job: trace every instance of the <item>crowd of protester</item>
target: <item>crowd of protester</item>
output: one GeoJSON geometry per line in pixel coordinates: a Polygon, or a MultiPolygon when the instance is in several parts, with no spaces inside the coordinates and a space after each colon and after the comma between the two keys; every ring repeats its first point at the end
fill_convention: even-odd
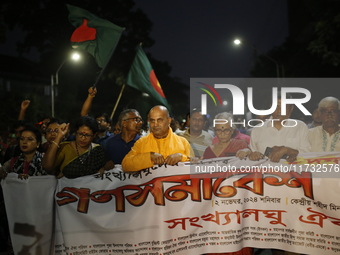
{"type": "MultiPolygon", "coordinates": [[[[5,178],[9,172],[17,173],[19,179],[26,179],[30,176],[53,175],[57,177],[75,178],[96,173],[102,174],[116,165],[122,165],[122,170],[128,172],[140,170],[156,164],[160,165],[165,164],[173,165],[181,161],[186,161],[194,158],[203,159],[232,156],[236,156],[242,159],[247,157],[251,160],[258,160],[267,156],[272,162],[278,162],[283,158],[290,162],[294,161],[299,153],[309,152],[340,151],[340,141],[339,117],[340,103],[337,98],[331,97],[323,98],[313,113],[313,119],[309,124],[298,120],[289,120],[294,109],[293,105],[287,105],[286,114],[281,114],[281,102],[279,98],[277,108],[271,116],[264,116],[262,125],[248,130],[242,129],[233,124],[233,117],[231,113],[223,112],[216,115],[214,119],[227,120],[212,127],[212,123],[198,109],[194,109],[186,115],[186,120],[180,121],[171,117],[167,108],[163,106],[156,106],[151,109],[145,121],[136,109],[126,109],[119,114],[118,121],[113,123],[107,114],[101,113],[92,118],[88,115],[97,90],[91,87],[88,91],[88,95],[80,112],[80,117],[73,123],[66,123],[60,118],[44,117],[37,123],[31,123],[25,120],[25,113],[30,104],[29,99],[22,102],[18,119],[7,134],[3,134],[0,144],[0,179],[5,178]],[[293,127],[289,125],[284,125],[285,120],[289,124],[297,124],[293,127]]],[[[5,251],[9,245],[3,198],[0,203],[1,220],[0,239],[0,251],[5,251]]],[[[245,248],[235,254],[252,254],[253,250],[249,248],[245,248]]],[[[278,249],[274,254],[281,254],[278,249]]]]}

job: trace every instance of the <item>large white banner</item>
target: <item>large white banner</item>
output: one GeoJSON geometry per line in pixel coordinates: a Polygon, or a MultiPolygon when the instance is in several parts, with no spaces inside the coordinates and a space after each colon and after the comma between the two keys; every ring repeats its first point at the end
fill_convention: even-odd
{"type": "Polygon", "coordinates": [[[19,255],[22,254],[39,254],[44,255],[53,254],[54,248],[54,236],[53,227],[55,219],[54,214],[54,194],[56,187],[57,181],[54,176],[31,177],[26,180],[19,180],[17,174],[11,173],[5,179],[0,182],[3,190],[10,232],[14,253],[19,255]]]}
{"type": "MultiPolygon", "coordinates": [[[[210,162],[210,169],[205,161],[193,166],[183,165],[151,168],[134,174],[123,173],[119,167],[107,172],[102,178],[97,175],[73,179],[62,178],[58,181],[55,195],[57,220],[56,227],[55,254],[75,255],[80,254],[153,254],[157,255],[178,254],[201,254],[211,252],[229,252],[238,250],[243,247],[276,248],[306,254],[336,254],[340,252],[340,225],[339,178],[340,174],[339,163],[339,155],[314,154],[301,157],[293,166],[283,162],[276,164],[264,160],[255,162],[235,159],[222,159],[214,169],[215,162],[210,162]]],[[[31,193],[41,192],[41,187],[27,182],[31,193]]],[[[9,211],[15,210],[16,203],[12,203],[13,208],[9,211]]],[[[6,188],[5,193],[13,191],[6,188]]],[[[32,211],[32,217],[37,215],[32,211]]]]}

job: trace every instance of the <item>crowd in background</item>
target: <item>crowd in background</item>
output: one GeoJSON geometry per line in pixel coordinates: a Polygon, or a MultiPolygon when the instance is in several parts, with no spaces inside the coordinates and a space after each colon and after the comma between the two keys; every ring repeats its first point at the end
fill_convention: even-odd
{"type": "MultiPolygon", "coordinates": [[[[151,109],[145,121],[136,109],[125,109],[120,113],[117,121],[113,122],[107,114],[101,112],[93,117],[88,116],[91,106],[97,90],[91,87],[78,117],[71,123],[65,123],[62,119],[51,117],[45,117],[36,123],[31,123],[25,120],[26,111],[30,104],[30,100],[24,100],[21,104],[18,119],[10,129],[8,133],[2,135],[0,142],[0,179],[5,178],[9,172],[16,172],[20,179],[26,179],[30,176],[36,176],[49,174],[58,177],[75,178],[96,173],[102,174],[116,165],[122,165],[122,170],[127,172],[140,170],[154,164],[169,164],[173,165],[180,161],[186,161],[190,159],[205,159],[232,156],[236,156],[242,159],[247,157],[251,160],[258,160],[267,156],[272,162],[279,162],[282,158],[290,162],[296,160],[298,154],[306,152],[340,151],[340,139],[339,119],[340,102],[337,98],[329,97],[320,100],[318,107],[314,109],[311,123],[304,123],[299,120],[290,120],[290,116],[294,109],[293,105],[287,105],[285,115],[281,111],[281,102],[279,98],[276,110],[269,116],[256,116],[259,127],[247,128],[233,124],[234,117],[231,113],[223,112],[216,115],[214,119],[224,120],[213,124],[206,115],[202,115],[199,109],[194,109],[186,115],[186,119],[181,121],[171,117],[168,110],[163,106],[157,106],[151,109]],[[158,141],[164,141],[165,145],[161,145],[158,141]]],[[[4,240],[8,234],[5,226],[3,198],[1,200],[1,242],[0,251],[6,249],[4,240]]],[[[253,252],[251,248],[245,248],[238,254],[249,254],[253,252]]]]}

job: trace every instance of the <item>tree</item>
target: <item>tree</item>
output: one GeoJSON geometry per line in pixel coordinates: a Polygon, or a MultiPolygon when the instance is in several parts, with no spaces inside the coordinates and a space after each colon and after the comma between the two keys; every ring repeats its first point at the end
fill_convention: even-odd
{"type": "MultiPolygon", "coordinates": [[[[267,54],[284,66],[284,77],[339,77],[340,51],[340,47],[339,43],[340,39],[340,2],[331,0],[320,1],[318,0],[306,0],[300,1],[288,0],[288,11],[291,12],[289,21],[290,25],[290,35],[284,43],[280,46],[271,50],[267,54]]],[[[252,71],[253,77],[276,77],[273,71],[275,67],[264,55],[258,57],[257,61],[252,71]]]]}
{"type": "Polygon", "coordinates": [[[307,1],[306,4],[313,18],[316,20],[313,38],[312,39],[308,46],[308,50],[321,59],[323,64],[328,65],[339,66],[340,62],[340,45],[339,47],[340,34],[339,30],[340,26],[340,5],[339,1],[318,1],[312,0],[314,1],[307,1]]]}

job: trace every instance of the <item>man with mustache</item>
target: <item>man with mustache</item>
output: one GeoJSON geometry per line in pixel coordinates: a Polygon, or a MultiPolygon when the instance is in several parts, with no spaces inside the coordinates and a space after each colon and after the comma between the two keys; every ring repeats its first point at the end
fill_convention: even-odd
{"type": "Polygon", "coordinates": [[[118,120],[118,124],[121,132],[115,135],[110,137],[106,142],[104,148],[107,153],[109,158],[116,164],[120,164],[125,156],[131,149],[137,140],[141,137],[140,133],[143,121],[138,111],[134,109],[126,109],[119,114],[118,120]]]}
{"type": "Polygon", "coordinates": [[[184,133],[180,135],[187,139],[188,141],[191,145],[196,157],[203,157],[203,155],[205,151],[205,149],[211,145],[213,140],[213,135],[212,135],[206,131],[203,130],[206,123],[207,123],[207,119],[205,115],[202,115],[200,111],[198,109],[194,109],[190,114],[190,126],[184,133]]]}

